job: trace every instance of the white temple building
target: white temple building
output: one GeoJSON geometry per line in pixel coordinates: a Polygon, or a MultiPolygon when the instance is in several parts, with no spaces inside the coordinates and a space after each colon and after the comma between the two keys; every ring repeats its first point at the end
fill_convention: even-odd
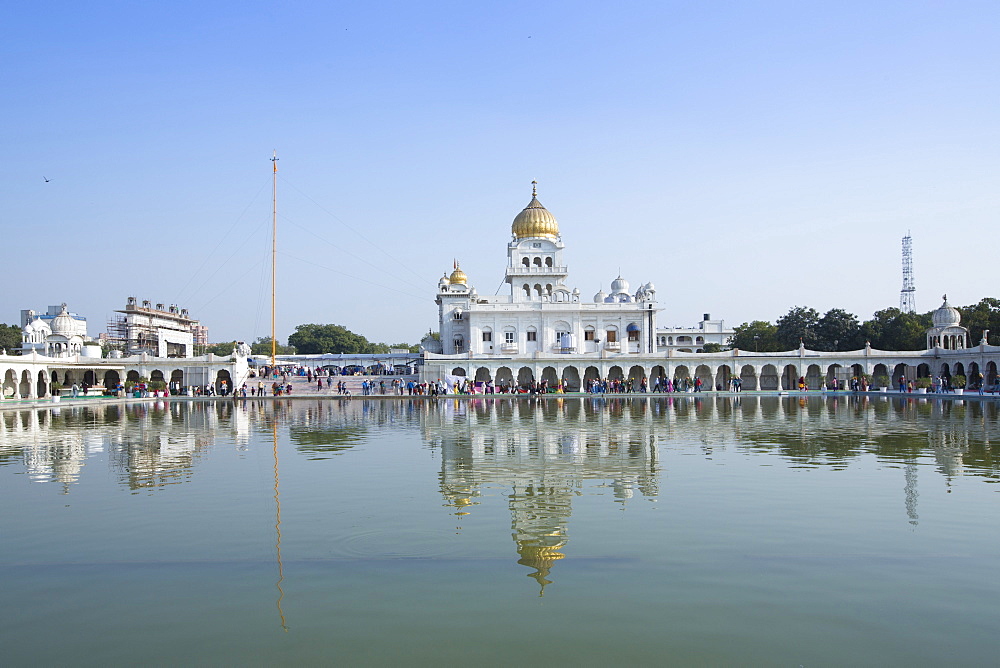
{"type": "MultiPolygon", "coordinates": [[[[33,352],[50,357],[68,357],[86,353],[85,344],[91,341],[87,333],[87,319],[67,310],[67,303],[56,306],[50,306],[45,314],[31,310],[21,310],[22,339],[21,354],[26,355],[33,352]]],[[[99,346],[96,355],[100,357],[99,346]]]]}
{"type": "Polygon", "coordinates": [[[511,223],[512,240],[508,243],[505,281],[510,287],[510,295],[481,296],[460,267],[440,279],[437,299],[442,350],[431,351],[446,354],[471,353],[475,355],[531,356],[536,353],[595,353],[602,351],[647,354],[666,351],[697,352],[707,343],[726,345],[733,332],[720,320],[711,320],[709,313],[693,328],[666,328],[658,326],[657,319],[660,310],[652,282],[643,283],[633,292],[628,281],[620,275],[610,282],[610,292],[599,291],[590,299],[582,299],[580,288],[568,286],[568,269],[563,256],[564,247],[557,220],[537,199],[537,191],[533,188],[532,199],[511,223]]]}
{"type": "Polygon", "coordinates": [[[428,336],[423,342],[422,380],[469,378],[479,387],[492,383],[498,387],[526,387],[537,381],[569,391],[581,391],[598,379],[622,380],[630,387],[653,386],[654,379],[701,379],[703,388],[726,389],[738,378],[743,389],[773,390],[846,388],[850,379],[865,376],[889,386],[921,378],[982,377],[987,387],[999,387],[1000,346],[989,346],[985,338],[973,347],[958,311],[946,302],[933,315],[934,326],[927,331],[927,349],[912,351],[879,351],[867,346],[855,351],[833,352],[798,349],[779,352],[705,349],[712,342],[726,349],[733,331],[707,314],[693,327],[664,327],[659,322],[662,311],[654,285],[647,281],[634,290],[622,275],[613,279],[608,293],[601,290],[588,299],[570,282],[558,220],[540,203],[534,188],[530,203],[514,218],[507,250],[506,280],[510,294],[482,297],[459,265],[439,280],[435,301],[438,307],[440,341],[428,336]]]}
{"type": "Polygon", "coordinates": [[[436,300],[439,310],[440,343],[425,341],[425,349],[432,354],[482,356],[488,359],[532,358],[541,354],[584,355],[614,354],[651,355],[672,351],[698,354],[708,342],[725,346],[733,332],[720,320],[711,320],[709,313],[694,327],[661,328],[656,320],[661,311],[653,284],[647,281],[634,290],[621,274],[611,281],[609,292],[600,290],[590,298],[583,298],[579,287],[571,287],[558,221],[539,201],[534,182],[531,201],[515,218],[511,227],[512,239],[507,245],[507,264],[504,281],[509,285],[509,295],[481,296],[457,263],[451,275],[446,274],[439,280],[436,300]]]}

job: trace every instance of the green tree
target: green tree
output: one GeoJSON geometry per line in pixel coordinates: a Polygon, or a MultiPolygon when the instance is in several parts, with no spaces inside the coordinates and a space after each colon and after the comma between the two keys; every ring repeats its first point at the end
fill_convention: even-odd
{"type": "Polygon", "coordinates": [[[206,347],[205,352],[221,356],[227,356],[231,355],[237,343],[236,341],[210,344],[206,347]]]}
{"type": "Polygon", "coordinates": [[[815,336],[815,349],[829,351],[843,351],[858,350],[864,346],[864,338],[861,333],[860,324],[856,316],[841,309],[831,309],[819,319],[814,328],[815,336]]]}
{"type": "Polygon", "coordinates": [[[0,349],[5,349],[8,355],[12,355],[19,354],[19,350],[23,339],[21,332],[21,328],[15,325],[0,324],[0,349]]]}
{"type": "Polygon", "coordinates": [[[734,328],[734,333],[729,341],[731,347],[746,351],[776,352],[781,350],[776,337],[777,327],[769,322],[756,320],[751,322],[742,324],[734,328]]]}
{"type": "Polygon", "coordinates": [[[814,348],[816,343],[816,326],[820,318],[819,313],[813,308],[794,306],[783,316],[776,321],[777,330],[776,337],[781,350],[790,350],[798,348],[801,342],[807,348],[814,348]]]}
{"type": "MultiPolygon", "coordinates": [[[[255,355],[270,355],[272,351],[271,340],[271,336],[257,338],[251,345],[251,352],[255,355]]],[[[279,342],[275,348],[275,353],[281,355],[290,355],[295,354],[296,350],[293,346],[283,345],[279,342]]]]}
{"type": "Polygon", "coordinates": [[[977,345],[981,341],[984,330],[989,330],[988,344],[997,345],[1000,340],[1000,299],[986,297],[982,299],[975,305],[957,308],[961,315],[961,325],[969,329],[971,345],[977,345]]]}
{"type": "Polygon", "coordinates": [[[703,345],[700,352],[708,353],[712,353],[721,352],[726,349],[720,344],[713,342],[708,342],[703,345]]]}
{"type": "Polygon", "coordinates": [[[340,325],[328,324],[304,324],[297,326],[295,330],[288,338],[288,343],[292,346],[301,354],[346,353],[374,353],[374,344],[370,343],[364,336],[355,333],[340,325]]]}
{"type": "Polygon", "coordinates": [[[904,313],[894,306],[874,313],[872,319],[861,324],[861,334],[875,349],[891,351],[902,350],[923,350],[926,346],[926,331],[932,324],[931,314],[904,313]]]}

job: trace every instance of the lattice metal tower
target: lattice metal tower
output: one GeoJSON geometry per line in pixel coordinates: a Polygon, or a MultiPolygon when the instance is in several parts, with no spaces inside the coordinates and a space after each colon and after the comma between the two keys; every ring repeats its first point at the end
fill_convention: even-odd
{"type": "Polygon", "coordinates": [[[902,238],[902,263],[903,283],[900,295],[900,311],[907,313],[912,313],[916,311],[915,298],[915,290],[912,261],[912,239],[909,232],[902,238]]]}

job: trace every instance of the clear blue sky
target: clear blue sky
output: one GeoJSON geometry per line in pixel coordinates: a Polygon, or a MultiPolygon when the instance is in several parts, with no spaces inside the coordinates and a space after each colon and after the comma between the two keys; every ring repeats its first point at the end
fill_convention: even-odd
{"type": "Polygon", "coordinates": [[[877,309],[899,305],[901,237],[912,231],[918,311],[935,309],[943,292],[958,306],[996,295],[1000,138],[1000,2],[512,2],[220,3],[183,1],[170,3],[86,2],[6,3],[0,11],[4,153],[0,215],[5,290],[0,295],[0,322],[16,322],[20,310],[64,302],[89,319],[93,337],[129,295],[188,308],[209,327],[213,342],[269,334],[270,154],[279,155],[279,340],[301,323],[339,323],[376,341],[415,341],[436,324],[435,281],[457,258],[481,294],[493,294],[502,281],[511,220],[530,200],[530,180],[539,180],[539,198],[560,221],[572,285],[589,297],[621,272],[634,286],[652,280],[659,291],[662,324],[691,326],[705,311],[734,325],[752,319],[774,320],[794,305],[847,309],[865,320],[877,309]]]}

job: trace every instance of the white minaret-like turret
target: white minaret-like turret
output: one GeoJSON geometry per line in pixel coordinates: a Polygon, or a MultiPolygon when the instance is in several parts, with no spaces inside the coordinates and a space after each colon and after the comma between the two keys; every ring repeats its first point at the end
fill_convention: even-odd
{"type": "Polygon", "coordinates": [[[512,300],[518,302],[548,299],[558,292],[568,293],[565,283],[567,276],[567,269],[563,262],[562,252],[564,247],[559,234],[558,220],[537,200],[537,182],[532,181],[532,200],[515,218],[511,227],[513,239],[508,245],[508,264],[505,279],[511,286],[512,300]]]}

